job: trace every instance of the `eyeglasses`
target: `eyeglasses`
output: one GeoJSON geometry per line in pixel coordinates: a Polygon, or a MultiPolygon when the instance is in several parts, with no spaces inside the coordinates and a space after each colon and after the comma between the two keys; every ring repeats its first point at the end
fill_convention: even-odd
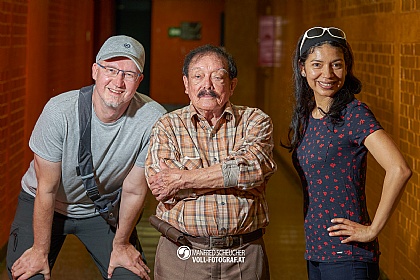
{"type": "Polygon", "coordinates": [[[138,73],[131,71],[126,71],[122,70],[107,66],[104,66],[98,63],[95,63],[99,66],[103,69],[104,69],[104,72],[105,76],[110,77],[116,77],[121,71],[123,74],[123,79],[126,81],[132,82],[136,82],[141,74],[142,73],[138,73]]]}
{"type": "Polygon", "coordinates": [[[314,27],[309,29],[304,33],[304,35],[302,41],[300,45],[300,54],[302,54],[302,49],[304,42],[305,44],[306,39],[312,39],[321,37],[324,35],[325,31],[327,31],[331,37],[340,39],[345,40],[346,40],[346,36],[344,32],[340,29],[335,27],[326,27],[328,28],[320,27],[314,27]]]}
{"type": "MultiPolygon", "coordinates": [[[[217,70],[210,72],[210,78],[212,82],[213,83],[219,85],[223,85],[227,79],[228,79],[229,75],[226,69],[221,68],[217,70]]],[[[201,69],[194,69],[190,71],[190,80],[191,78],[193,84],[198,84],[205,80],[206,74],[206,72],[201,69]]]]}

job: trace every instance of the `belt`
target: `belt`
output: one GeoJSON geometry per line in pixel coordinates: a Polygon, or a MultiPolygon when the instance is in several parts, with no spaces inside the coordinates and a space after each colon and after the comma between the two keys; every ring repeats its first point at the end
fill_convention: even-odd
{"type": "Polygon", "coordinates": [[[207,246],[211,248],[228,248],[241,246],[244,244],[249,243],[258,239],[262,237],[264,233],[264,229],[258,229],[258,230],[248,233],[238,235],[234,235],[218,237],[211,236],[209,237],[197,237],[188,235],[184,235],[184,238],[190,241],[188,242],[201,244],[207,246]]]}

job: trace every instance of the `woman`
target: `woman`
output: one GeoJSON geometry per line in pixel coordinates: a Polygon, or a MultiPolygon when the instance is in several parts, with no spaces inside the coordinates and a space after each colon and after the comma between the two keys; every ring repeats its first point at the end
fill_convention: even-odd
{"type": "Polygon", "coordinates": [[[353,74],[353,55],[344,32],[337,28],[313,27],[305,32],[298,42],[293,62],[295,105],[289,132],[289,143],[283,146],[293,152],[293,162],[300,176],[304,191],[304,220],[306,239],[306,248],[305,257],[307,261],[308,278],[325,280],[336,279],[379,279],[379,249],[377,236],[381,232],[396,206],[411,175],[411,170],[391,138],[386,133],[367,106],[354,97],[361,91],[361,83],[353,74]],[[382,195],[373,220],[368,216],[365,194],[365,187],[368,150],[386,172],[382,195]]]}

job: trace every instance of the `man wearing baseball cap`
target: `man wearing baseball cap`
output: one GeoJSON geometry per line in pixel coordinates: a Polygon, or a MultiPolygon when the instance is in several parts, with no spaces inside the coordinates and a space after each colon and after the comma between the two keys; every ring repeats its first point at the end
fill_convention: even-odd
{"type": "Polygon", "coordinates": [[[143,78],[145,55],[143,46],[136,40],[127,36],[120,35],[111,37],[103,44],[92,67],[92,76],[95,81],[94,85],[63,93],[50,99],[44,108],[35,126],[28,144],[34,153],[34,158],[22,180],[16,215],[10,231],[7,255],[7,266],[10,279],[50,279],[52,268],[67,235],[72,234],[76,235],[88,250],[104,279],[150,279],[148,275],[150,271],[145,262],[135,228],[141,213],[148,188],[146,183],[144,167],[151,129],[156,120],[165,113],[165,109],[147,96],[135,91],[143,78]],[[84,158],[79,151],[80,147],[85,147],[81,140],[85,135],[89,135],[91,174],[84,173],[84,167],[89,165],[80,163],[79,157],[84,158]],[[101,208],[97,208],[97,202],[105,199],[111,203],[101,208]],[[95,185],[94,191],[88,189],[88,179],[95,185]],[[120,212],[112,212],[113,207],[120,212]],[[107,213],[107,218],[101,215],[107,213]]]}

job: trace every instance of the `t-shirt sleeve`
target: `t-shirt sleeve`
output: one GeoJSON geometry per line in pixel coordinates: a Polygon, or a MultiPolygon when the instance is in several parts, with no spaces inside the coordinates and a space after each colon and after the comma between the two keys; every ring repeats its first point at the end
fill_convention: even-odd
{"type": "Polygon", "coordinates": [[[147,129],[143,137],[144,141],[142,141],[142,144],[141,144],[139,153],[136,159],[135,164],[136,166],[144,168],[149,145],[150,143],[150,139],[151,129],[147,129]]]}
{"type": "Polygon", "coordinates": [[[383,129],[379,122],[374,115],[367,105],[357,100],[356,105],[351,108],[349,113],[346,116],[347,119],[348,117],[351,134],[351,139],[355,144],[362,145],[367,136],[378,130],[383,129]]]}
{"type": "Polygon", "coordinates": [[[154,101],[152,101],[147,104],[147,106],[150,106],[150,110],[148,114],[148,118],[142,121],[142,125],[144,128],[144,133],[142,136],[142,143],[140,147],[139,153],[134,164],[139,167],[145,167],[145,163],[150,143],[150,139],[153,126],[162,115],[166,113],[166,110],[160,105],[154,101]]]}
{"type": "Polygon", "coordinates": [[[39,156],[44,159],[53,162],[60,162],[62,158],[63,148],[63,134],[64,126],[62,122],[64,117],[57,108],[50,100],[45,106],[42,112],[37,121],[33,130],[29,141],[29,145],[32,151],[39,156]]]}

